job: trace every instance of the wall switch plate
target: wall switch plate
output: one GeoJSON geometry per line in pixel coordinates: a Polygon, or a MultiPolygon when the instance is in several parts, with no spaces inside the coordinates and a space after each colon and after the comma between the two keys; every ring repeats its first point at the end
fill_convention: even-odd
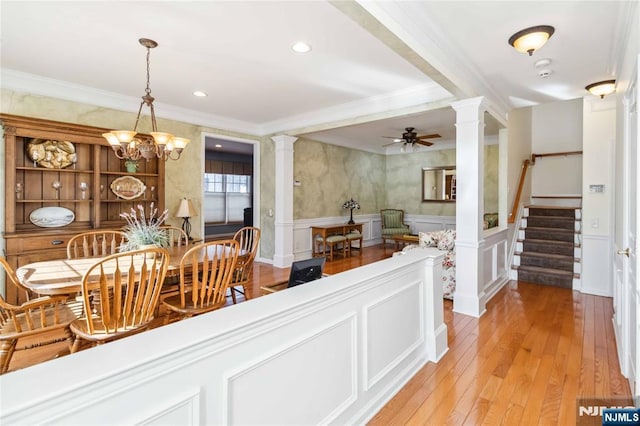
{"type": "Polygon", "coordinates": [[[604,185],[602,184],[590,184],[589,187],[589,192],[592,193],[604,193],[604,185]]]}

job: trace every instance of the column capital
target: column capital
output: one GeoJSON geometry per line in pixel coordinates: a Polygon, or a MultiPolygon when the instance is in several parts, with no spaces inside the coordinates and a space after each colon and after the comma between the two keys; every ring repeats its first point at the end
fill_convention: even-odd
{"type": "Polygon", "coordinates": [[[476,108],[483,111],[483,112],[487,110],[488,104],[485,97],[482,96],[478,97],[465,99],[451,103],[451,107],[458,112],[462,111],[463,109],[470,108],[476,108]]]}
{"type": "Polygon", "coordinates": [[[277,144],[289,144],[293,145],[298,139],[298,137],[297,137],[284,134],[282,135],[271,136],[271,140],[273,141],[277,144]]]}

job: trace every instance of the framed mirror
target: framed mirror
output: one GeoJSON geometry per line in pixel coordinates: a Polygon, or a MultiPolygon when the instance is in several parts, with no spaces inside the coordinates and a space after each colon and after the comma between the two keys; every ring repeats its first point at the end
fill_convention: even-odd
{"type": "Polygon", "coordinates": [[[456,202],[456,166],[443,166],[441,167],[431,167],[422,169],[422,202],[456,202]]]}

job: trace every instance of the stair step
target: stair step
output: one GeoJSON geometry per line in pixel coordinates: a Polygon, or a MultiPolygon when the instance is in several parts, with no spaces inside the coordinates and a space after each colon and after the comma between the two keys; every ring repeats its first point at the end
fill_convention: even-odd
{"type": "Polygon", "coordinates": [[[526,216],[527,226],[536,227],[552,228],[557,229],[555,228],[571,230],[575,229],[575,218],[568,217],[548,216],[526,216]]]}
{"type": "Polygon", "coordinates": [[[566,258],[572,258],[574,263],[581,263],[581,259],[573,256],[558,254],[545,253],[537,252],[532,252],[514,251],[514,256],[520,256],[524,255],[540,257],[550,257],[555,259],[566,258]]]}
{"type": "Polygon", "coordinates": [[[555,241],[559,241],[574,242],[574,230],[556,228],[538,227],[528,227],[523,229],[525,233],[525,239],[529,240],[530,239],[544,240],[555,241]]]}
{"type": "Polygon", "coordinates": [[[575,218],[575,212],[576,208],[570,207],[560,207],[556,206],[552,207],[536,206],[529,206],[529,216],[549,216],[560,217],[575,218]]]}
{"type": "Polygon", "coordinates": [[[574,271],[574,257],[566,255],[546,253],[530,252],[522,252],[520,255],[520,266],[529,266],[555,269],[572,272],[574,271]]]}
{"type": "Polygon", "coordinates": [[[576,245],[575,243],[562,241],[534,240],[527,239],[522,241],[522,252],[530,252],[547,253],[573,256],[576,245]]]}
{"type": "Polygon", "coordinates": [[[533,283],[556,286],[569,289],[573,287],[573,278],[579,278],[579,274],[567,271],[555,269],[532,266],[518,266],[514,268],[518,271],[518,281],[525,281],[533,283]]]}

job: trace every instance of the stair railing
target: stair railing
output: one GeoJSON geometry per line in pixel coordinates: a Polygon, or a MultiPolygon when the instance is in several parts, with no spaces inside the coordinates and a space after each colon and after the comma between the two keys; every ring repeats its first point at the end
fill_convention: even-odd
{"type": "MultiPolygon", "coordinates": [[[[513,206],[508,218],[508,223],[512,224],[515,223],[516,218],[520,202],[521,195],[523,190],[527,171],[530,165],[534,164],[529,159],[525,159],[523,162],[517,191],[515,197],[513,206]]],[[[536,159],[535,158],[532,154],[532,159],[536,159]]]]}
{"type": "Polygon", "coordinates": [[[536,158],[559,156],[578,155],[582,155],[584,151],[569,151],[565,152],[550,153],[538,154],[531,154],[531,160],[527,159],[523,161],[523,163],[517,192],[515,197],[513,206],[508,218],[508,223],[513,224],[516,220],[516,214],[518,210],[520,202],[521,195],[524,185],[527,171],[529,167],[535,165],[536,158]]]}

